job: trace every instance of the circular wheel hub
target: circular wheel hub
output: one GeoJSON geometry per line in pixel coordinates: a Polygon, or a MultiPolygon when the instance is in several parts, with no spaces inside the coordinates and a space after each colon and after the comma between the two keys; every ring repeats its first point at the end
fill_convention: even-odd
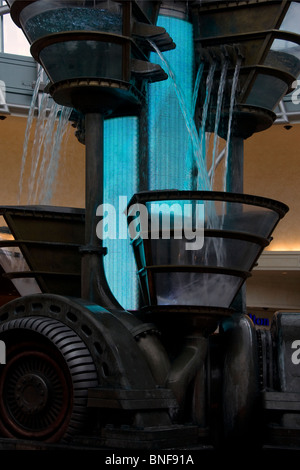
{"type": "Polygon", "coordinates": [[[28,373],[23,376],[19,378],[16,384],[15,392],[15,396],[16,402],[23,412],[28,414],[32,414],[43,410],[47,402],[48,396],[48,389],[46,381],[40,375],[33,373],[28,373]]]}
{"type": "Polygon", "coordinates": [[[6,346],[6,365],[0,370],[0,436],[27,439],[32,439],[55,442],[74,434],[85,426],[89,417],[87,406],[87,393],[89,388],[98,384],[97,373],[92,359],[86,346],[75,332],[67,326],[59,321],[41,316],[33,317],[29,316],[25,318],[15,319],[0,326],[0,335],[2,328],[6,346]]]}
{"type": "Polygon", "coordinates": [[[73,387],[63,366],[53,359],[54,350],[41,344],[37,352],[31,343],[22,343],[23,352],[19,350],[16,354],[8,354],[8,359],[4,373],[1,377],[0,388],[3,399],[0,406],[3,421],[12,434],[16,434],[22,437],[34,436],[38,438],[43,438],[56,432],[63,424],[72,401],[68,391],[73,387]]]}

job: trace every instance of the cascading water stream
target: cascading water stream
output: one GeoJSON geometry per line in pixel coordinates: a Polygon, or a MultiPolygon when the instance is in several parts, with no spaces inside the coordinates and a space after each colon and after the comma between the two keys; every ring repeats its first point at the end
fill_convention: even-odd
{"type": "Polygon", "coordinates": [[[40,102],[34,130],[33,127],[33,119],[39,85],[37,82],[34,92],[34,97],[31,103],[26,131],[22,161],[22,169],[20,177],[19,190],[19,202],[25,188],[25,169],[29,159],[31,160],[30,169],[27,184],[27,198],[26,200],[28,204],[49,204],[54,190],[58,166],[61,154],[61,143],[67,129],[71,112],[71,108],[63,107],[54,102],[48,94],[43,93],[40,102]],[[28,150],[28,143],[30,134],[34,132],[34,138],[32,148],[30,152],[28,150]]]}
{"type": "Polygon", "coordinates": [[[197,186],[203,190],[211,190],[210,183],[205,165],[205,161],[204,157],[201,152],[201,148],[199,136],[197,130],[193,116],[187,106],[185,100],[184,95],[179,85],[176,80],[175,74],[169,64],[160,50],[153,41],[148,40],[152,47],[157,53],[162,62],[165,67],[169,77],[171,80],[174,87],[175,92],[179,102],[180,108],[184,117],[185,122],[187,130],[190,136],[193,148],[193,152],[197,162],[199,169],[198,175],[200,180],[197,186]]]}
{"type": "Polygon", "coordinates": [[[20,199],[22,192],[23,187],[24,173],[27,159],[28,145],[35,111],[37,98],[42,80],[43,76],[43,71],[42,67],[38,64],[37,79],[34,88],[28,115],[26,128],[25,133],[25,137],[23,146],[23,150],[21,168],[19,187],[19,191],[18,204],[20,204],[20,199]]]}
{"type": "MultiPolygon", "coordinates": [[[[206,151],[207,147],[206,136],[206,124],[208,115],[208,111],[211,97],[211,93],[213,84],[214,76],[217,64],[214,60],[210,65],[207,77],[206,84],[206,88],[205,99],[203,107],[201,124],[200,131],[200,140],[201,152],[206,163],[206,151]]],[[[211,183],[210,188],[212,189],[211,183]]]]}
{"type": "MultiPolygon", "coordinates": [[[[199,91],[203,75],[204,68],[205,64],[204,61],[201,61],[196,76],[193,93],[192,100],[192,110],[191,112],[192,116],[195,116],[196,107],[198,96],[199,91]]],[[[195,177],[194,177],[198,172],[197,166],[197,162],[195,159],[195,155],[193,151],[192,153],[192,157],[193,161],[191,167],[191,171],[192,189],[196,190],[197,188],[197,180],[194,184],[195,177]]],[[[189,146],[186,157],[186,161],[188,160],[190,153],[190,143],[189,141],[189,146]]]]}
{"type": "MultiPolygon", "coordinates": [[[[25,174],[26,167],[29,163],[30,167],[27,185],[28,194],[26,199],[28,204],[49,204],[51,199],[57,172],[61,151],[61,147],[62,139],[66,131],[72,109],[59,106],[53,102],[48,94],[43,92],[38,109],[38,114],[34,120],[37,106],[37,99],[43,76],[43,69],[40,67],[37,74],[37,78],[33,92],[31,103],[28,115],[24,141],[19,184],[18,206],[19,205],[26,185],[25,174]],[[34,131],[34,140],[30,153],[29,146],[30,136],[34,131]],[[56,127],[57,116],[58,111],[60,116],[56,127]],[[35,120],[35,128],[33,128],[35,120]]],[[[0,250],[0,262],[5,272],[22,271],[29,271],[27,264],[19,249],[15,247],[4,250],[0,250]]],[[[21,295],[39,293],[40,290],[34,278],[11,279],[13,283],[21,295]]]]}
{"type": "MultiPolygon", "coordinates": [[[[58,170],[61,154],[61,150],[60,152],[62,142],[67,130],[70,116],[73,109],[66,107],[62,107],[59,113],[59,117],[56,131],[55,138],[52,143],[51,151],[48,152],[49,157],[48,161],[48,165],[46,169],[44,177],[39,185],[42,189],[41,198],[44,204],[50,204],[53,194],[55,187],[55,181],[58,170]]],[[[40,174],[43,175],[43,170],[40,174]]]]}
{"type": "Polygon", "coordinates": [[[36,159],[34,177],[30,182],[30,189],[29,194],[31,203],[50,204],[55,186],[57,172],[61,155],[60,149],[63,137],[67,129],[67,125],[69,121],[71,110],[70,108],[62,107],[53,102],[50,110],[49,115],[41,132],[40,132],[43,150],[42,157],[38,154],[36,159]],[[37,169],[39,170],[37,176],[36,173],[37,169]]]}
{"type": "Polygon", "coordinates": [[[242,57],[238,56],[237,61],[234,72],[231,89],[230,103],[228,124],[227,133],[226,143],[225,158],[223,181],[223,190],[226,191],[226,183],[228,176],[228,166],[229,152],[231,137],[231,133],[233,113],[236,97],[237,88],[239,76],[240,69],[242,61],[242,57]]]}
{"type": "Polygon", "coordinates": [[[51,117],[51,110],[48,118],[47,115],[49,107],[49,97],[47,94],[43,94],[40,105],[39,110],[38,117],[37,115],[35,130],[33,146],[30,154],[31,160],[31,164],[30,177],[27,182],[28,186],[28,196],[27,201],[29,204],[34,202],[36,200],[34,196],[34,188],[36,184],[39,173],[39,166],[41,162],[42,157],[42,153],[45,136],[45,122],[47,126],[47,123],[51,117]]]}
{"type": "Polygon", "coordinates": [[[214,137],[213,150],[211,168],[212,168],[211,179],[211,187],[214,188],[215,169],[216,161],[215,163],[216,158],[216,154],[218,147],[218,130],[220,122],[221,113],[223,102],[224,96],[224,92],[228,67],[228,59],[225,59],[222,68],[218,90],[217,105],[215,117],[214,130],[214,137]]]}

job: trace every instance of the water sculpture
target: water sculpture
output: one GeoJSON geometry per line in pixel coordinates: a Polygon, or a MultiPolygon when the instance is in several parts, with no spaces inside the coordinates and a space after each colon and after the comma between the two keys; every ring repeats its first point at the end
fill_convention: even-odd
{"type": "Polygon", "coordinates": [[[32,55],[44,68],[50,80],[48,91],[56,102],[75,109],[84,123],[83,141],[86,147],[86,210],[44,207],[2,207],[1,211],[15,238],[31,270],[9,275],[35,278],[43,293],[18,298],[0,309],[0,336],[7,346],[7,362],[0,375],[1,446],[12,439],[30,439],[38,449],[41,442],[117,448],[150,449],[195,446],[205,443],[216,448],[245,443],[250,433],[265,425],[263,440],[256,432],[258,447],[292,430],[296,441],[300,438],[297,416],[299,412],[298,386],[285,353],[284,342],[290,342],[300,323],[298,314],[275,317],[272,332],[256,332],[252,323],[242,310],[235,311],[233,302],[279,221],[289,209],[283,203],[261,197],[242,194],[243,139],[273,124],[275,105],[289,89],[300,70],[298,55],[299,35],[282,29],[299,9],[299,2],[281,1],[224,2],[208,0],[185,2],[124,1],[10,0],[11,17],[23,30],[31,45],[32,55]],[[185,11],[194,31],[195,63],[206,77],[214,61],[214,79],[224,95],[225,106],[219,107],[218,93],[213,93],[206,107],[203,81],[195,103],[196,125],[229,139],[228,128],[232,129],[229,142],[226,192],[217,192],[197,187],[190,191],[146,191],[133,195],[128,208],[128,223],[141,227],[132,238],[144,306],[136,313],[126,312],[116,300],[107,283],[103,266],[105,250],[96,234],[95,210],[103,201],[103,119],[109,116],[139,115],[144,112],[148,81],[162,81],[168,77],[160,66],[149,61],[150,52],[157,47],[161,51],[174,49],[175,45],[166,30],[155,26],[160,7],[170,12],[185,11]],[[160,226],[154,227],[153,219],[157,206],[153,203],[164,203],[167,208],[176,203],[168,237],[160,237],[160,226]],[[195,243],[185,230],[187,222],[191,232],[205,235],[202,243],[191,249],[190,243],[195,243]],[[237,102],[233,101],[232,88],[237,87],[237,102]],[[143,208],[147,208],[147,217],[141,217],[143,208]]]}

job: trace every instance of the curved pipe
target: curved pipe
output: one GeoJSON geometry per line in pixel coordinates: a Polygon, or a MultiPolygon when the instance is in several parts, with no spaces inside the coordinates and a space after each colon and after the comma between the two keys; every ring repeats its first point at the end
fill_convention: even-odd
{"type": "Polygon", "coordinates": [[[157,336],[158,332],[156,326],[151,323],[144,323],[132,314],[124,310],[111,310],[112,315],[116,317],[130,332],[137,342],[138,345],[147,362],[153,377],[157,385],[165,387],[168,374],[170,370],[170,361],[167,352],[157,336]]]}
{"type": "Polygon", "coordinates": [[[205,361],[207,353],[208,343],[208,339],[201,335],[186,337],[185,344],[181,353],[175,360],[172,365],[167,381],[167,385],[173,392],[181,410],[183,412],[185,404],[187,391],[189,385],[195,378],[197,375],[197,388],[199,396],[195,397],[196,400],[202,400],[196,403],[197,415],[197,421],[199,425],[204,425],[205,401],[205,361]]]}

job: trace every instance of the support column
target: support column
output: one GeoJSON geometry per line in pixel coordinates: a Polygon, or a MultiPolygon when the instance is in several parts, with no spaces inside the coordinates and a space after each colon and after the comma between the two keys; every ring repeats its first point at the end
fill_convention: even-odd
{"type": "Polygon", "coordinates": [[[228,163],[228,167],[226,185],[226,191],[234,193],[243,193],[243,188],[244,156],[244,138],[232,136],[230,141],[229,148],[228,163]]]}
{"type": "Polygon", "coordinates": [[[114,308],[121,308],[111,292],[105,276],[103,261],[103,257],[106,253],[106,249],[103,246],[103,240],[98,238],[96,232],[97,219],[96,218],[96,211],[99,205],[103,204],[103,179],[104,175],[103,166],[103,135],[104,119],[102,113],[87,113],[85,116],[86,174],[85,215],[85,246],[81,248],[82,256],[81,285],[81,294],[82,298],[98,304],[109,309],[114,308]]]}
{"type": "MultiPolygon", "coordinates": [[[[244,180],[243,176],[244,170],[244,139],[241,137],[232,136],[230,142],[228,160],[228,167],[226,185],[226,191],[234,193],[243,193],[244,180]]],[[[246,284],[244,283],[232,303],[231,307],[237,311],[237,312],[246,314],[246,284]]]]}

